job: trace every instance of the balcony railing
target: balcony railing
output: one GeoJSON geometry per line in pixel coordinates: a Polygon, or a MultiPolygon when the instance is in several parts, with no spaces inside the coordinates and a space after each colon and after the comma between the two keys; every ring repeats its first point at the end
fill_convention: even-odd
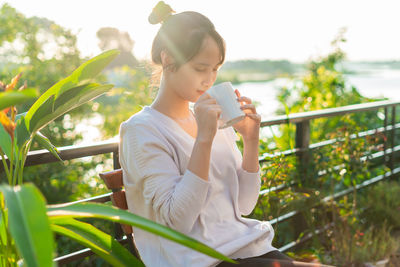
{"type": "MultiPolygon", "coordinates": [[[[353,113],[358,113],[383,109],[385,116],[382,126],[377,128],[355,134],[350,138],[358,138],[380,134],[390,133],[391,140],[385,139],[383,151],[376,152],[370,157],[364,160],[381,160],[391,170],[383,174],[372,178],[357,185],[358,189],[369,186],[387,178],[393,177],[400,173],[400,167],[396,167],[396,161],[400,150],[400,146],[394,143],[400,127],[400,123],[396,123],[396,107],[400,105],[400,101],[381,101],[362,104],[352,105],[315,111],[293,114],[286,116],[278,116],[262,122],[261,127],[285,124],[296,124],[295,146],[292,150],[280,151],[273,154],[266,154],[260,155],[259,159],[260,163],[266,162],[276,157],[296,155],[299,161],[305,163],[309,160],[309,153],[316,149],[329,146],[339,141],[334,139],[312,144],[310,144],[310,121],[317,119],[343,115],[353,113]],[[391,111],[391,120],[389,123],[387,117],[391,111]]],[[[115,169],[120,168],[118,157],[118,141],[105,141],[83,146],[71,146],[58,148],[62,159],[67,160],[102,154],[112,153],[114,165],[115,169]]],[[[45,150],[31,151],[27,157],[26,166],[33,165],[44,164],[58,161],[52,154],[45,150]]],[[[93,254],[89,248],[54,259],[60,264],[64,264],[76,260],[81,259],[89,255],[93,254]]],[[[277,223],[296,218],[302,211],[293,211],[270,220],[273,225],[277,223]]],[[[311,238],[313,234],[307,234],[302,239],[290,242],[280,248],[281,251],[286,251],[311,238]]],[[[90,198],[77,201],[78,202],[90,201],[99,202],[105,202],[110,201],[110,193],[90,198]]],[[[324,198],[323,201],[328,201],[332,198],[338,198],[350,193],[353,189],[349,188],[324,198]]],[[[272,191],[281,190],[287,185],[279,185],[277,186],[260,192],[260,197],[272,191]]],[[[319,229],[314,233],[317,234],[325,229],[319,229]]],[[[303,229],[298,229],[297,232],[301,231],[303,229]]]]}

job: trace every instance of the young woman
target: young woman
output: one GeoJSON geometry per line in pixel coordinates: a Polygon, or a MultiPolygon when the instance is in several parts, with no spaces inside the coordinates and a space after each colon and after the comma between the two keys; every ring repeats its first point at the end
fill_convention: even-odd
{"type": "MultiPolygon", "coordinates": [[[[120,162],[122,166],[129,210],[135,213],[179,231],[196,239],[235,259],[241,259],[243,266],[295,266],[293,261],[275,249],[271,244],[275,233],[269,222],[260,221],[241,217],[250,214],[256,204],[260,188],[260,170],[258,160],[259,131],[261,119],[250,99],[243,96],[236,90],[238,100],[247,117],[230,128],[218,130],[218,119],[222,110],[214,98],[205,93],[215,82],[218,70],[225,60],[225,43],[208,18],[196,12],[185,12],[173,15],[170,7],[160,1],[149,18],[150,23],[163,23],[153,42],[152,51],[152,59],[155,64],[161,65],[163,70],[158,94],[151,106],[147,106],[120,126],[120,162]],[[237,136],[234,129],[243,137],[244,147],[242,156],[236,144],[237,136]],[[189,106],[189,102],[195,103],[192,111],[189,106]]],[[[142,230],[135,229],[135,241],[142,259],[147,266],[231,266],[215,259],[142,230]]]]}

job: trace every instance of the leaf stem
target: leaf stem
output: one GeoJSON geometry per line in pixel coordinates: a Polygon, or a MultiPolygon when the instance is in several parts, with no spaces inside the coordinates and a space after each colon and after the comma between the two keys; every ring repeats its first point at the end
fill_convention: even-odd
{"type": "Polygon", "coordinates": [[[0,153],[4,167],[4,171],[5,170],[9,185],[11,185],[12,181],[12,176],[10,176],[10,172],[8,168],[7,161],[6,163],[5,155],[0,147],[0,153]]]}

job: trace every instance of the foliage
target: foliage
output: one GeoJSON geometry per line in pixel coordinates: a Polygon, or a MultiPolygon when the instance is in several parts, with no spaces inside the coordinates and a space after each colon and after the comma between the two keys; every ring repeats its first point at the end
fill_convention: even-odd
{"type": "MultiPolygon", "coordinates": [[[[54,85],[39,98],[26,113],[16,115],[15,103],[20,102],[20,98],[15,99],[15,95],[10,94],[17,85],[20,75],[16,76],[9,85],[3,86],[6,91],[1,99],[1,103],[5,109],[1,111],[2,117],[0,131],[2,137],[0,147],[3,166],[9,184],[13,186],[23,183],[23,171],[26,157],[33,139],[35,139],[58,158],[57,150],[48,139],[39,133],[40,129],[59,116],[103,93],[111,87],[110,85],[101,85],[89,82],[93,76],[99,73],[103,67],[115,57],[117,51],[109,51],[85,63],[70,76],[54,85]],[[10,118],[6,115],[10,111],[10,118]]],[[[37,230],[41,233],[39,226],[46,226],[39,221],[31,219],[24,222],[32,208],[28,198],[26,207],[28,211],[20,212],[23,208],[15,204],[22,204],[18,194],[12,194],[13,188],[3,187],[2,191],[5,195],[6,200],[4,208],[0,211],[2,215],[8,214],[13,223],[5,222],[2,240],[12,240],[8,230],[9,229],[21,256],[33,266],[38,266],[37,260],[41,260],[36,255],[39,251],[33,251],[29,245],[41,248],[41,241],[36,245],[30,241],[24,245],[23,236],[29,237],[30,233],[37,230]],[[23,233],[17,226],[21,224],[29,228],[23,233]]],[[[5,256],[1,259],[7,264],[16,264],[16,251],[13,242],[6,242],[2,251],[10,251],[10,256],[5,256]]],[[[51,256],[52,242],[50,237],[48,245],[44,242],[46,248],[39,252],[51,256]]],[[[32,195],[32,190],[24,187],[20,190],[22,195],[32,195]]],[[[22,86],[18,92],[25,92],[22,86]]],[[[40,209],[40,202],[36,204],[40,209]]],[[[45,266],[47,260],[43,259],[45,266]]]]}
{"type": "MultiPolygon", "coordinates": [[[[19,73],[24,71],[24,78],[28,85],[40,85],[39,91],[42,93],[53,84],[62,78],[65,73],[70,73],[80,65],[81,61],[78,50],[76,46],[76,36],[69,31],[49,20],[45,18],[31,17],[27,17],[17,11],[8,4],[3,4],[0,8],[0,22],[2,29],[0,32],[0,60],[1,64],[0,73],[0,80],[7,80],[19,73]]],[[[20,109],[23,113],[33,103],[28,101],[20,109]]]]}
{"type": "MultiPolygon", "coordinates": [[[[41,144],[58,158],[56,149],[47,138],[37,132],[63,114],[95,98],[110,89],[113,85],[102,85],[91,82],[92,78],[98,74],[104,66],[108,64],[116,55],[116,51],[109,51],[83,64],[68,77],[55,84],[43,94],[37,100],[27,112],[16,117],[14,113],[11,114],[11,121],[14,125],[13,131],[9,132],[10,138],[2,140],[2,150],[10,161],[10,166],[6,165],[4,156],[2,156],[8,180],[11,185],[22,184],[22,178],[23,170],[27,154],[34,138],[37,138],[41,144]]],[[[2,122],[3,127],[0,127],[0,131],[6,131],[7,129],[2,122]]]]}
{"type": "Polygon", "coordinates": [[[373,187],[360,196],[360,204],[363,208],[360,217],[366,224],[375,226],[380,227],[384,224],[395,229],[400,229],[400,184],[396,181],[390,181],[386,182],[383,182],[373,187]]]}
{"type": "MultiPolygon", "coordinates": [[[[82,59],[76,45],[76,34],[45,18],[25,16],[7,4],[0,4],[0,22],[1,26],[0,37],[0,80],[7,81],[17,74],[22,72],[26,84],[41,93],[64,77],[65,73],[70,73],[80,65],[82,59]]],[[[132,74],[122,84],[116,79],[111,80],[118,83],[118,89],[114,88],[107,95],[97,98],[93,105],[83,105],[59,117],[39,131],[45,136],[57,147],[73,145],[79,143],[83,137],[82,132],[79,131],[84,121],[93,121],[93,117],[104,118],[104,124],[96,128],[102,131],[102,138],[115,136],[119,128],[119,124],[133,113],[128,114],[128,101],[135,104],[134,109],[145,102],[134,100],[134,96],[140,83],[139,77],[143,77],[144,82],[151,75],[138,67],[138,72],[131,68],[120,65],[128,56],[118,56],[114,62],[132,74]],[[122,112],[115,113],[115,107],[120,108],[124,107],[122,112]],[[126,103],[121,104],[124,98],[126,103]],[[118,61],[119,57],[123,61],[118,61]]],[[[34,183],[46,197],[48,203],[63,203],[107,192],[104,185],[98,178],[99,167],[108,168],[113,165],[109,154],[93,156],[91,160],[81,159],[55,163],[31,166],[24,169],[24,180],[34,183]]],[[[96,82],[104,83],[113,76],[110,68],[106,73],[95,77],[96,82]]],[[[25,112],[32,105],[33,100],[20,103],[17,107],[19,112],[25,112]]],[[[64,244],[57,247],[61,254],[65,254],[73,244],[64,244]]],[[[128,38],[131,42],[120,54],[129,53],[129,59],[134,57],[129,49],[133,47],[133,41],[128,38]]],[[[31,144],[31,150],[43,149],[42,145],[34,140],[31,144]]],[[[0,173],[0,182],[7,179],[4,172],[0,173]]],[[[85,138],[90,138],[90,134],[86,134],[85,138]]],[[[85,130],[90,128],[85,126],[85,130]]]]}
{"type": "Polygon", "coordinates": [[[332,205],[326,209],[332,212],[333,220],[333,227],[327,230],[321,238],[325,253],[322,254],[323,260],[336,266],[364,266],[363,264],[367,262],[373,262],[388,258],[392,253],[396,252],[399,247],[399,241],[392,233],[392,228],[385,223],[368,227],[359,220],[357,215],[352,212],[352,204],[347,203],[346,199],[338,205],[332,205]]]}
{"type": "MultiPolygon", "coordinates": [[[[279,92],[278,99],[281,104],[282,108],[278,110],[278,114],[294,113],[311,111],[362,103],[369,102],[374,100],[362,96],[354,86],[349,86],[344,78],[343,73],[337,70],[337,66],[346,57],[340,47],[341,43],[346,41],[343,36],[344,32],[340,32],[332,43],[332,52],[325,57],[312,61],[307,64],[307,69],[306,73],[299,82],[294,83],[294,87],[282,87],[279,92]]],[[[343,127],[343,121],[341,116],[325,119],[314,120],[310,127],[310,142],[313,143],[326,139],[327,135],[331,131],[337,127],[343,127]]],[[[371,127],[378,125],[382,121],[377,117],[377,113],[354,114],[354,119],[358,124],[362,124],[371,127]]],[[[293,125],[282,125],[280,130],[282,134],[277,143],[277,147],[284,150],[289,148],[287,140],[289,130],[294,134],[293,125]]]]}
{"type": "MultiPolygon", "coordinates": [[[[398,241],[391,236],[392,228],[384,224],[372,224],[363,218],[362,211],[367,208],[359,205],[359,191],[356,186],[372,177],[371,164],[371,152],[376,150],[376,137],[362,138],[356,135],[352,135],[350,131],[361,132],[360,127],[354,125],[354,121],[347,119],[347,126],[330,135],[331,139],[338,140],[324,153],[317,153],[317,172],[323,175],[313,187],[323,191],[320,198],[312,204],[321,203],[321,208],[313,213],[306,213],[308,226],[311,231],[331,225],[327,231],[323,231],[319,236],[314,238],[314,249],[325,252],[320,254],[324,262],[340,266],[357,266],[365,262],[380,260],[396,251],[396,245],[398,241]],[[352,194],[340,198],[326,197],[328,195],[332,196],[336,193],[350,188],[352,194]]],[[[306,205],[306,209],[311,207],[306,205]]]]}
{"type": "Polygon", "coordinates": [[[363,138],[357,134],[366,129],[358,125],[351,119],[351,116],[345,116],[343,119],[343,127],[337,129],[328,135],[329,140],[336,140],[333,144],[315,151],[314,160],[314,179],[319,182],[318,186],[333,193],[357,185],[371,177],[370,166],[371,155],[375,148],[376,140],[372,137],[363,138]]]}
{"type": "MultiPolygon", "coordinates": [[[[77,39],[74,33],[45,18],[25,16],[7,4],[0,4],[0,80],[7,81],[22,71],[26,86],[42,94],[48,88],[65,77],[65,73],[70,73],[80,65],[82,61],[76,43],[77,39]]],[[[79,180],[89,170],[95,167],[91,162],[77,163],[75,169],[67,162],[63,163],[52,164],[51,173],[48,166],[42,164],[24,169],[24,179],[37,185],[50,203],[58,203],[72,199],[66,199],[66,195],[82,197],[85,191],[94,193],[94,189],[85,187],[79,180]],[[58,178],[56,183],[53,179],[42,179],[49,176],[58,178]],[[67,181],[73,184],[67,186],[67,181]]],[[[50,139],[56,147],[72,145],[82,138],[80,134],[73,131],[78,120],[90,112],[83,112],[89,108],[84,105],[71,111],[65,116],[61,116],[53,121],[46,127],[41,130],[42,134],[50,139]]],[[[34,98],[17,105],[19,113],[25,112],[33,104],[34,98]]],[[[41,144],[33,140],[31,150],[43,149],[41,144]]],[[[0,173],[0,180],[6,179],[5,173],[0,173]]]]}
{"type": "MultiPolygon", "coordinates": [[[[114,266],[142,266],[144,265],[110,236],[89,224],[76,220],[76,218],[100,218],[130,225],[149,231],[213,257],[230,262],[235,262],[205,245],[172,229],[126,211],[108,205],[92,203],[86,203],[70,205],[50,206],[46,212],[45,202],[43,197],[34,185],[26,184],[22,186],[12,187],[4,186],[0,188],[4,194],[6,206],[9,216],[10,231],[16,243],[19,252],[28,266],[52,266],[52,250],[53,242],[51,231],[67,236],[81,243],[90,248],[97,254],[114,266]]],[[[5,262],[4,266],[10,265],[14,266],[15,261],[7,263],[7,258],[2,258],[5,262]]],[[[4,236],[0,236],[3,241],[4,236]]]]}
{"type": "MultiPolygon", "coordinates": [[[[370,203],[360,208],[358,185],[375,176],[388,172],[381,159],[373,157],[374,153],[381,152],[384,148],[383,143],[392,137],[386,133],[365,134],[367,130],[381,127],[384,117],[382,112],[379,110],[327,118],[310,120],[310,142],[315,148],[306,152],[309,160],[301,163],[296,159],[297,153],[287,156],[292,151],[295,138],[296,124],[281,124],[278,134],[260,143],[261,154],[265,161],[262,166],[262,174],[264,194],[260,196],[258,204],[251,215],[252,218],[267,220],[295,211],[300,213],[291,219],[275,225],[277,237],[274,243],[276,247],[306,236],[318,230],[320,234],[307,243],[308,250],[307,257],[311,259],[310,253],[319,257],[323,262],[345,266],[382,257],[377,251],[387,254],[393,252],[378,235],[384,235],[390,244],[395,241],[387,236],[392,232],[393,222],[382,228],[382,224],[367,223],[385,204],[379,205],[369,213],[364,207],[371,207],[377,199],[368,195],[364,203],[370,203]],[[349,196],[339,197],[338,193],[345,192],[350,192],[349,196]],[[368,248],[359,246],[360,242],[371,244],[368,248]],[[333,221],[334,225],[326,231],[322,230],[333,221]],[[300,226],[305,230],[299,233],[296,229],[300,226]],[[363,237],[357,236],[357,232],[364,232],[363,237]],[[336,194],[336,198],[331,197],[336,194]]],[[[345,56],[339,45],[344,41],[342,32],[333,42],[333,52],[327,56],[310,62],[303,77],[291,87],[281,88],[279,100],[282,104],[278,114],[287,114],[317,110],[373,101],[360,95],[355,87],[349,86],[338,66],[345,56]]],[[[396,212],[397,204],[391,204],[392,215],[396,212]]],[[[382,197],[382,203],[386,203],[388,197],[382,197]]],[[[377,220],[383,217],[377,216],[377,220]]]]}

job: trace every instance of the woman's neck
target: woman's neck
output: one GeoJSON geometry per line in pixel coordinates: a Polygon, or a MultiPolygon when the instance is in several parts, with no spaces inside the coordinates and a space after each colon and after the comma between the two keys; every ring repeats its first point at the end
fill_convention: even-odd
{"type": "Polygon", "coordinates": [[[166,86],[164,81],[162,79],[160,86],[157,96],[153,103],[152,102],[151,107],[175,120],[183,120],[191,117],[192,115],[189,109],[189,102],[179,97],[173,90],[169,90],[166,86]]]}

